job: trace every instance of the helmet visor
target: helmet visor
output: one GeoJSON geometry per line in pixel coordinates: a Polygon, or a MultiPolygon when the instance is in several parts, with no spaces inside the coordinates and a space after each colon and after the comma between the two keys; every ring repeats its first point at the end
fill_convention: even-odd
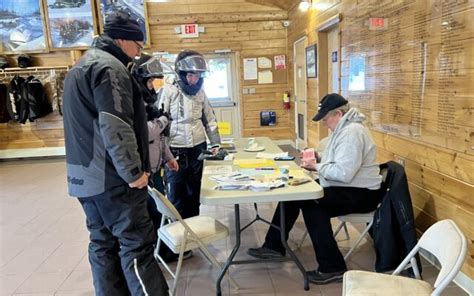
{"type": "Polygon", "coordinates": [[[175,70],[186,72],[206,72],[207,70],[207,64],[203,57],[198,55],[192,55],[184,58],[176,63],[176,65],[177,69],[175,70]]]}
{"type": "Polygon", "coordinates": [[[142,77],[149,78],[162,78],[164,73],[163,68],[160,61],[158,57],[152,57],[146,62],[139,66],[138,71],[138,73],[140,73],[142,77]]]}

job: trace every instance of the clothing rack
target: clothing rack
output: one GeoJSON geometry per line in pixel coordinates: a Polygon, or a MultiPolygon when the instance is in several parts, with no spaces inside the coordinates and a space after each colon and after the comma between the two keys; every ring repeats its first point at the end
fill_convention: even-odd
{"type": "MultiPolygon", "coordinates": [[[[41,77],[52,83],[57,77],[61,73],[67,72],[70,68],[70,66],[39,66],[37,67],[32,67],[22,68],[16,67],[12,68],[0,69],[0,82],[7,82],[16,75],[25,76],[33,75],[37,77],[41,77]]],[[[56,157],[65,155],[65,147],[39,147],[37,148],[22,148],[0,149],[0,160],[5,159],[29,158],[34,157],[56,157]]]]}
{"type": "Polygon", "coordinates": [[[56,71],[61,72],[65,71],[67,72],[68,71],[70,67],[68,66],[50,66],[52,67],[44,66],[40,66],[36,67],[30,67],[24,68],[16,67],[12,68],[0,69],[0,80],[3,79],[16,75],[21,75],[44,74],[48,74],[52,76],[56,75],[56,71]]]}

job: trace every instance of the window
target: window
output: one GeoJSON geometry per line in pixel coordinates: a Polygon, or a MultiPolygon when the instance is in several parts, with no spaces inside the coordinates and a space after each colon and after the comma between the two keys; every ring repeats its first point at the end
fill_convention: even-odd
{"type": "Polygon", "coordinates": [[[231,56],[224,55],[226,56],[206,56],[209,68],[209,70],[204,81],[204,89],[212,105],[217,107],[222,106],[233,106],[234,102],[232,97],[233,91],[232,77],[233,69],[231,56]]]}
{"type": "MultiPolygon", "coordinates": [[[[234,90],[232,75],[235,71],[232,56],[231,54],[218,55],[216,54],[205,54],[204,56],[208,64],[209,70],[205,75],[204,83],[203,87],[210,102],[213,107],[219,107],[234,106],[234,102],[233,98],[234,90]]],[[[176,58],[177,54],[165,54],[160,56],[161,60],[172,67],[174,67],[174,62],[176,58]]]]}

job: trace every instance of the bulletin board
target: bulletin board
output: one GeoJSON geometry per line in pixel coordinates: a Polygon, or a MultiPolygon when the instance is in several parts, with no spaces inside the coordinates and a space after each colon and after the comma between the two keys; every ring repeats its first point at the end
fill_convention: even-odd
{"type": "MultiPolygon", "coordinates": [[[[286,55],[260,55],[262,56],[246,57],[242,60],[243,64],[245,59],[254,58],[258,59],[260,61],[271,61],[271,67],[261,67],[262,63],[258,62],[257,65],[257,70],[258,74],[256,79],[243,79],[243,86],[254,85],[277,84],[282,84],[287,83],[287,78],[288,60],[286,55]],[[265,72],[270,70],[272,78],[272,82],[268,83],[259,83],[260,79],[258,77],[262,77],[263,72],[265,72]],[[285,56],[285,67],[278,67],[275,63],[275,56],[285,56]]],[[[244,64],[242,68],[245,68],[244,64]]]]}

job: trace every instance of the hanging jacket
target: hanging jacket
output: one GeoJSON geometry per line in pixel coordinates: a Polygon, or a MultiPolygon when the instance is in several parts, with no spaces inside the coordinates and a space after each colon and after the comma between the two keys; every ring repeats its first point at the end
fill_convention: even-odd
{"type": "Polygon", "coordinates": [[[49,102],[42,84],[41,81],[33,76],[29,76],[23,84],[23,95],[22,99],[26,100],[29,109],[28,116],[29,121],[33,122],[35,119],[40,118],[52,112],[52,107],[50,102],[49,102]]]}
{"type": "Polygon", "coordinates": [[[7,107],[9,101],[8,90],[7,86],[5,84],[1,83],[0,84],[0,123],[4,123],[8,122],[11,118],[7,107]]]}
{"type": "Polygon", "coordinates": [[[8,89],[8,96],[7,109],[10,116],[12,120],[20,122],[25,123],[28,117],[29,108],[28,108],[27,103],[23,98],[23,84],[25,79],[17,75],[16,74],[10,82],[8,89]]]}
{"type": "MultiPolygon", "coordinates": [[[[374,223],[372,227],[372,232],[376,254],[375,270],[378,272],[384,272],[393,270],[397,267],[416,244],[417,241],[414,216],[408,184],[404,168],[399,164],[393,161],[380,165],[380,170],[387,169],[387,176],[385,181],[382,185],[382,189],[385,193],[380,206],[375,212],[374,219],[374,223]]],[[[420,270],[421,273],[421,265],[419,264],[420,270]]]]}

